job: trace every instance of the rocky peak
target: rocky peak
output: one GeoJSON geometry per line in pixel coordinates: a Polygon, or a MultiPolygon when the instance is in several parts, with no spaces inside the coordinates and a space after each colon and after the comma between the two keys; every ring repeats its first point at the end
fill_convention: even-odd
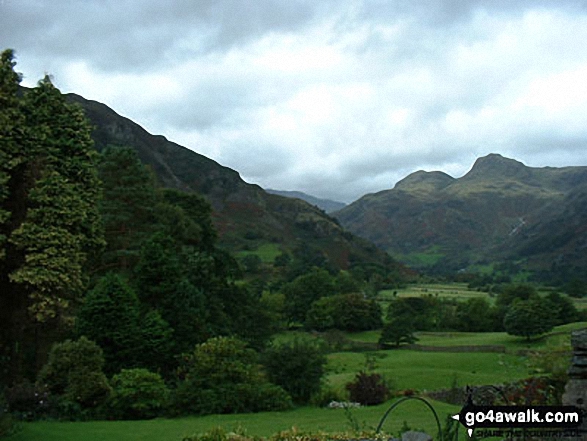
{"type": "Polygon", "coordinates": [[[425,191],[435,191],[443,189],[455,181],[455,178],[443,172],[438,171],[428,172],[420,170],[409,175],[400,181],[395,185],[395,189],[406,191],[412,191],[416,190],[425,191]]]}
{"type": "Polygon", "coordinates": [[[477,159],[472,168],[463,178],[467,179],[492,178],[498,177],[517,178],[528,178],[531,172],[530,168],[526,166],[522,163],[513,159],[506,158],[499,154],[491,154],[477,159]]]}

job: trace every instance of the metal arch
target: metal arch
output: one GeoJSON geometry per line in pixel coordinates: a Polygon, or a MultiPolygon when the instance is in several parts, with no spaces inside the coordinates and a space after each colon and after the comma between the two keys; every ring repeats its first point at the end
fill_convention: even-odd
{"type": "Polygon", "coordinates": [[[405,397],[401,399],[395,403],[386,411],[381,420],[378,426],[377,425],[376,433],[379,433],[386,419],[391,412],[398,406],[402,403],[408,400],[418,400],[424,403],[432,412],[435,418],[437,424],[438,432],[438,437],[440,441],[442,441],[442,431],[440,422],[437,414],[432,405],[426,400],[420,397],[408,396],[410,397],[405,397]]]}

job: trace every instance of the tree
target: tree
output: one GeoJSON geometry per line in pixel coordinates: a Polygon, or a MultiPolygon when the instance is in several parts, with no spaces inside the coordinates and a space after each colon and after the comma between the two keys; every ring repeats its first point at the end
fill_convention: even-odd
{"type": "Polygon", "coordinates": [[[156,228],[155,205],[161,201],[160,196],[157,192],[154,177],[140,161],[135,151],[129,148],[109,146],[101,154],[99,166],[99,176],[103,183],[103,199],[100,205],[100,212],[103,218],[106,242],[107,246],[102,255],[98,270],[108,270],[129,271],[136,263],[142,242],[154,232],[156,228]]]}
{"type": "Polygon", "coordinates": [[[457,329],[460,331],[469,332],[488,332],[494,330],[495,316],[495,311],[485,298],[471,298],[464,302],[459,302],[456,308],[457,329]]]}
{"type": "Polygon", "coordinates": [[[123,368],[131,368],[142,367],[165,372],[170,372],[173,361],[172,331],[168,323],[163,320],[158,311],[148,309],[143,312],[136,294],[128,285],[126,281],[119,274],[109,273],[100,279],[94,289],[89,292],[85,302],[78,315],[78,334],[89,338],[97,343],[103,349],[106,362],[105,371],[110,374],[118,372],[123,368]]]}
{"type": "Polygon", "coordinates": [[[334,328],[351,332],[377,329],[382,325],[380,305],[374,300],[366,299],[363,295],[354,293],[355,294],[343,294],[326,297],[323,297],[313,303],[306,316],[305,326],[309,329],[313,329],[321,331],[334,328]]]}
{"type": "Polygon", "coordinates": [[[414,335],[414,327],[410,318],[406,315],[395,317],[388,323],[384,325],[379,341],[379,345],[382,346],[389,344],[394,344],[397,348],[402,344],[413,344],[418,340],[414,335]]]}
{"type": "Polygon", "coordinates": [[[68,103],[47,77],[20,99],[17,95],[20,76],[14,72],[13,52],[9,50],[2,53],[0,71],[0,133],[2,141],[0,146],[0,319],[4,325],[0,344],[10,361],[10,378],[15,379],[23,375],[25,362],[23,349],[31,348],[38,366],[43,362],[54,332],[61,326],[68,323],[70,307],[80,299],[86,282],[85,267],[88,255],[95,252],[103,244],[98,209],[100,187],[95,168],[95,156],[90,135],[91,129],[80,108],[68,103]],[[42,332],[34,332],[42,327],[42,332]]]}
{"type": "Polygon", "coordinates": [[[323,269],[314,268],[312,271],[306,274],[299,276],[291,282],[282,287],[282,292],[285,296],[286,300],[286,313],[291,321],[296,321],[302,323],[305,321],[307,313],[313,302],[323,297],[335,294],[333,280],[329,273],[323,269]]]}
{"type": "Polygon", "coordinates": [[[268,382],[258,364],[258,354],[239,339],[227,337],[216,337],[196,346],[193,352],[183,356],[182,365],[179,370],[179,383],[174,396],[174,407],[177,413],[189,413],[196,414],[250,412],[266,410],[282,410],[291,406],[289,395],[281,388],[268,382]]]}
{"type": "Polygon", "coordinates": [[[313,395],[319,391],[322,383],[322,378],[325,372],[326,358],[321,348],[313,341],[296,337],[293,341],[278,344],[274,344],[265,351],[262,356],[262,363],[265,367],[269,380],[285,389],[296,403],[303,404],[308,402],[313,395]]]}
{"type": "Polygon", "coordinates": [[[556,326],[577,321],[579,318],[579,312],[571,300],[567,297],[555,292],[551,292],[546,296],[544,300],[547,304],[549,310],[553,325],[556,326]]]}
{"type": "Polygon", "coordinates": [[[525,337],[529,341],[531,337],[539,335],[548,332],[552,329],[552,315],[547,303],[538,297],[534,297],[527,300],[514,300],[504,318],[504,328],[508,334],[525,337]]]}
{"type": "Polygon", "coordinates": [[[39,374],[38,383],[46,388],[52,393],[65,398],[69,401],[79,404],[83,407],[93,407],[104,402],[109,396],[111,389],[102,370],[104,359],[102,351],[96,344],[84,337],[77,340],[69,340],[53,345],[47,362],[39,374]]]}

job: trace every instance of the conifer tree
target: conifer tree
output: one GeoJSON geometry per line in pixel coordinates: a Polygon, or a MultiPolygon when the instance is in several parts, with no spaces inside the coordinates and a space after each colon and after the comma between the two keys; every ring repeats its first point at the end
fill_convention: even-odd
{"type": "Polygon", "coordinates": [[[41,324],[53,329],[63,323],[72,304],[79,299],[85,283],[85,265],[88,254],[100,247],[102,240],[97,203],[100,187],[96,172],[89,126],[80,108],[67,103],[64,97],[47,77],[38,83],[38,87],[24,93],[22,98],[18,97],[19,75],[14,72],[13,52],[9,50],[2,52],[0,71],[0,228],[0,311],[3,328],[0,344],[10,363],[10,379],[22,377],[25,346],[32,347],[38,360],[40,352],[48,352],[47,341],[39,343],[39,338],[47,336],[47,332],[35,333],[33,329],[41,324]]]}

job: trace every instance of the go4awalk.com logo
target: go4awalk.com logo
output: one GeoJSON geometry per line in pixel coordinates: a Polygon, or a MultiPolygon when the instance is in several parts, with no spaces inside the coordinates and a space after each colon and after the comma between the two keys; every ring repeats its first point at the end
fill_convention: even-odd
{"type": "Polygon", "coordinates": [[[472,404],[467,404],[460,412],[452,417],[466,427],[468,433],[471,437],[475,429],[525,429],[552,429],[560,433],[577,431],[581,425],[584,417],[581,409],[573,406],[479,406],[472,404]]]}

